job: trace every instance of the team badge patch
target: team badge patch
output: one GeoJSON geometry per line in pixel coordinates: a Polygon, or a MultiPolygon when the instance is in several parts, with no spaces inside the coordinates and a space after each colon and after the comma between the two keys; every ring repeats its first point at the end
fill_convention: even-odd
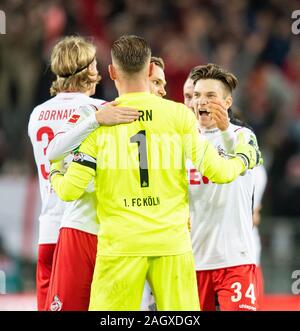
{"type": "Polygon", "coordinates": [[[58,297],[58,295],[56,295],[54,296],[54,300],[51,304],[50,307],[50,311],[61,311],[62,307],[62,303],[58,297]]]}
{"type": "Polygon", "coordinates": [[[84,166],[86,166],[95,170],[96,170],[96,159],[88,155],[81,152],[77,152],[73,157],[73,162],[80,164],[84,166]]]}
{"type": "Polygon", "coordinates": [[[226,155],[226,153],[224,149],[219,145],[218,147],[217,145],[218,154],[221,156],[225,157],[226,155]]]}
{"type": "Polygon", "coordinates": [[[79,152],[78,151],[75,155],[74,153],[73,161],[76,162],[83,162],[84,160],[84,154],[79,152]]]}
{"type": "Polygon", "coordinates": [[[81,115],[75,114],[73,114],[69,120],[68,122],[74,124],[79,120],[80,116],[81,115]]]}

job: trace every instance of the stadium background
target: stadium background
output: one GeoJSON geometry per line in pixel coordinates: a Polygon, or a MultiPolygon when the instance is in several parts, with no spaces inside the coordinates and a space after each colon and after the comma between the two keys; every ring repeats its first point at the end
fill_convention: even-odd
{"type": "Polygon", "coordinates": [[[27,123],[33,107],[49,98],[49,87],[53,77],[49,69],[49,57],[51,49],[59,37],[72,34],[88,35],[98,47],[98,59],[102,80],[97,89],[96,97],[111,100],[116,96],[116,91],[107,74],[107,66],[110,60],[109,48],[111,41],[123,34],[136,34],[147,38],[153,50],[153,55],[161,56],[166,63],[167,94],[168,98],[183,102],[182,87],[185,79],[192,66],[209,62],[216,63],[235,73],[239,79],[239,86],[234,96],[234,106],[255,130],[263,153],[268,174],[268,185],[263,199],[262,222],[260,226],[262,241],[262,264],[265,280],[265,289],[268,296],[265,309],[281,309],[300,310],[300,295],[293,293],[293,272],[300,269],[300,61],[300,35],[293,34],[291,27],[293,23],[292,12],[300,8],[300,2],[295,0],[214,0],[150,0],[81,0],[75,1],[1,0],[0,9],[6,14],[6,34],[0,36],[0,272],[0,280],[5,277],[6,295],[0,295],[0,309],[34,309],[34,296],[38,217],[40,205],[38,186],[32,150],[27,133],[27,123]]]}

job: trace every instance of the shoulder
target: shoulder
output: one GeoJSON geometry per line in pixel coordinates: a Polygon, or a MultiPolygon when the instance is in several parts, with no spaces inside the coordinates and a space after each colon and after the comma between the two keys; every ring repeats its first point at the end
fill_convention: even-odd
{"type": "Polygon", "coordinates": [[[91,105],[95,105],[93,106],[98,107],[106,103],[107,103],[107,101],[100,99],[89,97],[87,95],[86,99],[87,103],[91,105]]]}
{"type": "Polygon", "coordinates": [[[256,136],[254,132],[250,129],[246,127],[233,124],[230,124],[234,133],[237,135],[242,132],[246,139],[255,138],[256,140],[256,136]]]}
{"type": "Polygon", "coordinates": [[[194,112],[182,103],[173,101],[168,99],[158,97],[158,100],[161,100],[161,104],[164,108],[164,111],[169,111],[171,115],[176,117],[181,120],[184,118],[195,118],[194,112]]]}
{"type": "Polygon", "coordinates": [[[157,97],[158,100],[162,100],[160,101],[162,102],[167,106],[171,108],[177,108],[183,110],[188,109],[183,103],[177,102],[169,99],[157,97]]]}
{"type": "Polygon", "coordinates": [[[55,104],[55,97],[54,97],[50,99],[49,99],[42,103],[34,107],[34,108],[31,114],[39,113],[41,111],[55,104]]]}
{"type": "Polygon", "coordinates": [[[92,98],[90,97],[86,97],[84,100],[84,101],[78,108],[76,112],[77,119],[76,122],[79,120],[78,115],[83,119],[89,116],[93,113],[95,113],[100,106],[106,103],[106,101],[99,99],[92,98]]]}
{"type": "Polygon", "coordinates": [[[193,128],[197,128],[198,127],[198,123],[195,115],[193,111],[182,103],[176,102],[170,100],[166,100],[166,106],[170,109],[169,113],[171,118],[173,119],[176,124],[176,126],[180,131],[184,133],[191,132],[192,127],[193,128]]]}
{"type": "Polygon", "coordinates": [[[93,104],[84,104],[86,105],[82,105],[77,109],[76,113],[75,113],[78,118],[78,114],[79,116],[84,118],[89,116],[91,114],[96,112],[98,107],[93,104]]]}
{"type": "Polygon", "coordinates": [[[29,126],[33,124],[31,123],[34,122],[36,118],[38,118],[40,116],[41,112],[46,110],[55,103],[53,99],[55,98],[50,98],[52,99],[47,100],[44,102],[36,106],[35,106],[30,115],[29,120],[29,126]]]}
{"type": "Polygon", "coordinates": [[[36,130],[39,116],[40,116],[41,110],[40,106],[36,106],[31,113],[29,118],[27,130],[27,133],[31,139],[34,134],[35,130],[36,130]]]}

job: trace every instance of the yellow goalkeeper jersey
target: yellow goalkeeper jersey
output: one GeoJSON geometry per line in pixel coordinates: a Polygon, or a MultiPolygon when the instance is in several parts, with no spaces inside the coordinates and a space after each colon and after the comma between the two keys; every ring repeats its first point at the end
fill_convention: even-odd
{"type": "Polygon", "coordinates": [[[140,110],[140,119],[132,123],[107,127],[101,126],[88,136],[81,146],[77,155],[64,176],[60,174],[52,176],[52,185],[59,196],[65,201],[78,199],[84,191],[92,176],[95,176],[95,189],[98,201],[97,212],[100,224],[98,254],[116,256],[157,256],[183,254],[192,250],[188,225],[189,214],[188,187],[185,165],[186,158],[190,159],[202,174],[218,184],[232,181],[245,170],[245,164],[238,158],[227,160],[219,156],[217,150],[206,141],[200,141],[196,118],[192,112],[182,104],[167,100],[145,92],[125,94],[116,99],[120,106],[130,106],[140,110]]]}

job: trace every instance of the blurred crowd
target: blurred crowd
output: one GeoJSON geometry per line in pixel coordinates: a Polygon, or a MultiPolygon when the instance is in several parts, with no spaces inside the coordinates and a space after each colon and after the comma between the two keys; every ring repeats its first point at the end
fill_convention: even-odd
{"type": "Polygon", "coordinates": [[[292,33],[291,26],[293,22],[291,16],[293,11],[300,8],[300,2],[296,0],[150,0],[65,0],[26,0],[1,0],[1,9],[6,13],[6,35],[0,35],[0,168],[2,173],[16,171],[35,172],[31,148],[27,134],[27,123],[33,107],[49,98],[49,88],[53,77],[49,68],[49,56],[54,43],[63,35],[78,34],[90,37],[97,46],[99,67],[102,77],[96,96],[111,101],[116,95],[116,91],[107,74],[107,66],[110,60],[110,43],[123,34],[136,34],[145,37],[152,47],[153,55],[162,57],[166,63],[167,98],[183,102],[182,87],[188,73],[193,66],[210,62],[216,63],[233,72],[239,78],[239,86],[234,96],[234,107],[245,119],[257,134],[264,156],[269,178],[269,183],[266,195],[267,213],[276,216],[300,216],[300,205],[298,201],[300,188],[300,37],[292,33]]]}

